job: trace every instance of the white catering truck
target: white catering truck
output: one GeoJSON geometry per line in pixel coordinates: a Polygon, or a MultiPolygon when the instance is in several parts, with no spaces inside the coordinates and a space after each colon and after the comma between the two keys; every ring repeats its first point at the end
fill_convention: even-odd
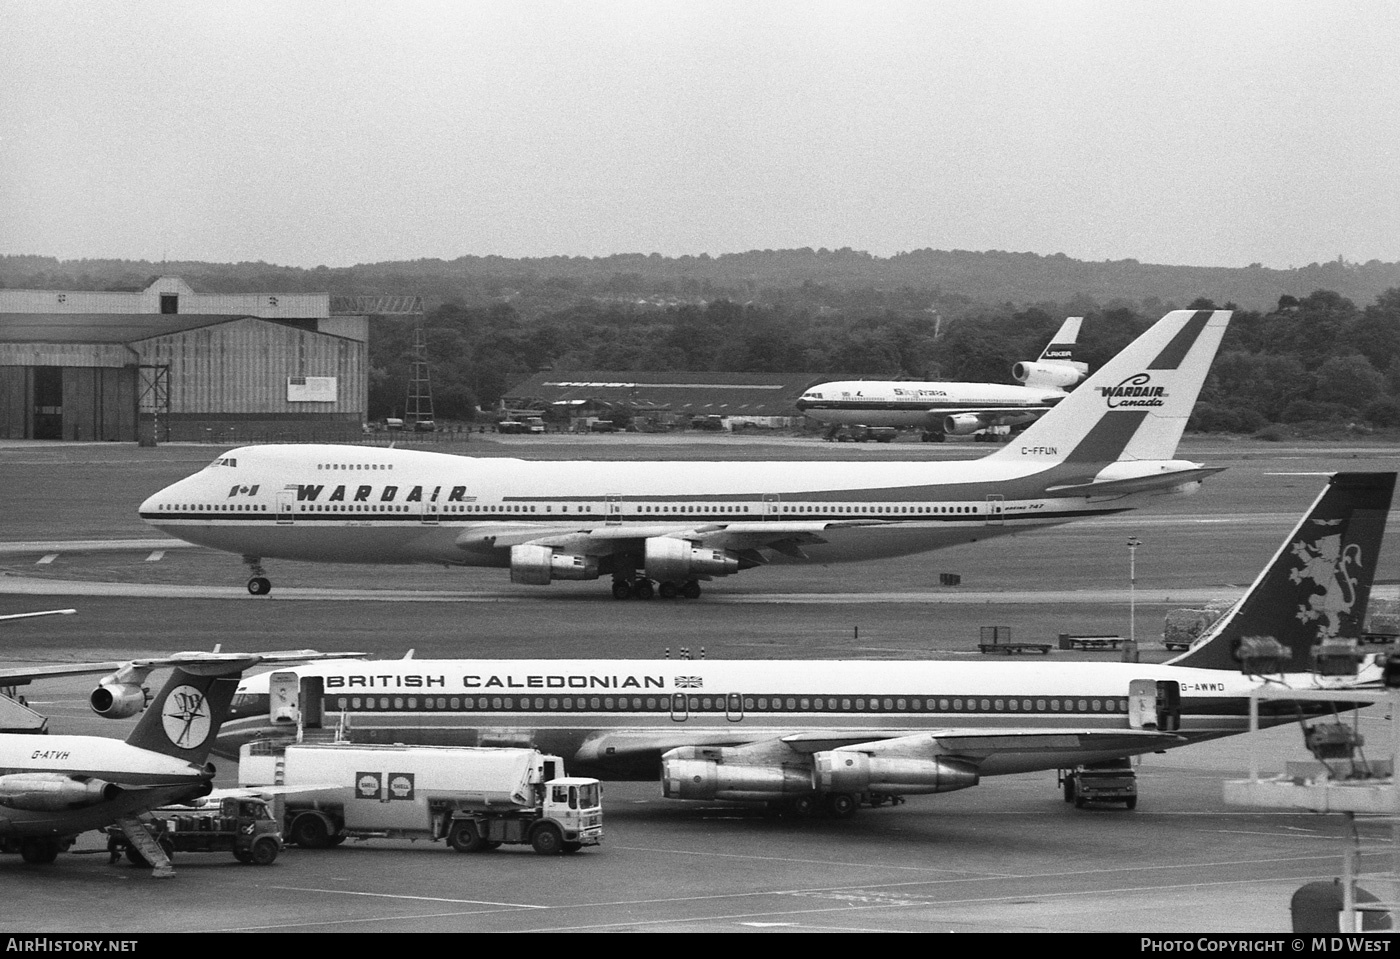
{"type": "Polygon", "coordinates": [[[354,838],[444,839],[458,852],[473,852],[509,843],[529,843],[539,854],[570,853],[602,841],[601,787],[597,779],[565,777],[562,759],[528,748],[447,747],[338,743],[281,745],[263,742],[244,745],[239,757],[239,783],[245,787],[277,786],[287,840],[303,848],[323,848],[354,838]]]}

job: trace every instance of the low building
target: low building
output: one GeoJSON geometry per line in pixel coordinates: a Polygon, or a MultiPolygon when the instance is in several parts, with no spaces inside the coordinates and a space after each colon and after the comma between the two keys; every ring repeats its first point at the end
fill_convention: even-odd
{"type": "Polygon", "coordinates": [[[162,275],[141,292],[0,290],[0,438],[127,441],[236,438],[255,435],[273,439],[282,431],[303,439],[358,430],[366,418],[368,385],[368,314],[333,311],[330,294],[199,294],[178,277],[162,275]]]}
{"type": "Polygon", "coordinates": [[[811,374],[749,374],[670,372],[549,371],[538,374],[512,388],[503,402],[508,406],[530,406],[550,411],[550,417],[561,423],[586,423],[591,419],[611,419],[620,414],[655,428],[685,427],[698,418],[720,417],[726,429],[741,426],[784,428],[802,424],[803,418],[796,408],[796,401],[810,385],[828,378],[811,374]]]}

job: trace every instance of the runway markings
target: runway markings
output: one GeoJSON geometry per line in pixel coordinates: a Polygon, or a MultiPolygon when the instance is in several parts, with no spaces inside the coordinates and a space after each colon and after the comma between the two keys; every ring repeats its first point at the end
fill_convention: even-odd
{"type": "Polygon", "coordinates": [[[279,886],[269,886],[269,888],[292,892],[314,893],[400,900],[448,903],[466,905],[476,905],[522,909],[545,909],[551,907],[532,904],[510,903],[478,900],[406,895],[318,888],[279,886]]]}

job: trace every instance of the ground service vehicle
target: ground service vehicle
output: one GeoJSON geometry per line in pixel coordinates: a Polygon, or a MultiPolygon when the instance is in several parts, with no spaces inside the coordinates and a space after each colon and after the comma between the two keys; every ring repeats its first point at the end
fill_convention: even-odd
{"type": "Polygon", "coordinates": [[[542,434],[546,431],[543,421],[536,418],[524,421],[514,420],[501,420],[496,425],[496,432],[504,434],[542,434]]]}
{"type": "Polygon", "coordinates": [[[275,745],[261,742],[245,745],[240,752],[239,779],[247,787],[275,785],[287,789],[280,801],[289,840],[304,848],[323,848],[350,838],[444,839],[458,852],[473,852],[507,843],[529,843],[539,853],[575,852],[602,839],[601,787],[596,779],[563,777],[563,761],[530,748],[443,747],[333,743],[275,745]]]}
{"type": "Polygon", "coordinates": [[[884,443],[892,442],[897,436],[899,431],[893,427],[850,426],[839,428],[831,437],[838,442],[863,442],[872,441],[884,443]]]}
{"type": "MultiPolygon", "coordinates": [[[[227,798],[207,806],[174,806],[155,809],[142,819],[153,841],[161,847],[169,859],[176,852],[230,852],[240,862],[267,866],[276,860],[283,846],[281,827],[264,800],[257,797],[227,798]]],[[[114,863],[124,853],[129,862],[138,865],[149,865],[148,858],[138,846],[140,839],[134,844],[119,825],[106,828],[110,861],[114,863]]]]}
{"type": "Polygon", "coordinates": [[[1081,808],[1090,803],[1111,803],[1122,802],[1128,810],[1135,809],[1137,802],[1136,778],[1129,758],[1119,758],[1059,772],[1059,780],[1063,788],[1065,802],[1074,802],[1076,808],[1081,808]]]}

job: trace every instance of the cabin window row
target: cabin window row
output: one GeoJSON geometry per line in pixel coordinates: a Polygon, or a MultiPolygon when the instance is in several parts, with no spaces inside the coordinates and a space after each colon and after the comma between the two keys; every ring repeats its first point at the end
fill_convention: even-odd
{"type": "Polygon", "coordinates": [[[261,504],[161,504],[156,508],[161,511],[184,512],[198,511],[239,512],[264,512],[269,510],[269,506],[261,504]]]}
{"type": "MultiPolygon", "coordinates": [[[[880,713],[971,712],[984,713],[1127,713],[1127,699],[1114,698],[858,697],[766,696],[743,696],[742,711],[758,713],[833,712],[880,713]]],[[[690,696],[674,706],[670,696],[553,696],[547,697],[479,696],[336,696],[333,710],[404,711],[581,711],[671,712],[676,707],[694,713],[737,711],[738,696],[690,696]]]]}
{"type": "Polygon", "coordinates": [[[393,470],[393,464],[317,464],[317,470],[353,470],[357,471],[362,470],[393,470]]]}

